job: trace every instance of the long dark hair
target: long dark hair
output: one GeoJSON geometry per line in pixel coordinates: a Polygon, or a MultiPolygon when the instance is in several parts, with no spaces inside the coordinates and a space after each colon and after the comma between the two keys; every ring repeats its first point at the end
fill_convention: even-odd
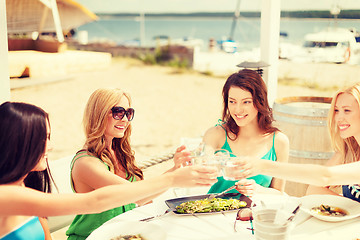
{"type": "Polygon", "coordinates": [[[226,129],[227,129],[227,134],[230,139],[235,140],[239,133],[240,129],[239,127],[231,116],[228,107],[228,103],[229,91],[230,87],[238,87],[251,93],[253,99],[253,103],[258,112],[257,118],[260,129],[265,133],[271,133],[279,130],[271,124],[274,120],[272,114],[272,110],[269,106],[267,96],[267,88],[265,83],[259,74],[255,71],[247,69],[243,69],[238,72],[233,74],[229,76],[223,88],[223,109],[222,120],[226,129]],[[235,137],[234,139],[230,138],[229,132],[233,133],[235,137]]]}
{"type": "Polygon", "coordinates": [[[51,175],[48,168],[43,171],[31,172],[39,162],[45,152],[47,133],[47,123],[49,120],[48,115],[45,111],[38,107],[30,104],[13,102],[6,102],[0,105],[0,184],[12,183],[24,178],[25,186],[44,192],[51,192],[51,175]]]}

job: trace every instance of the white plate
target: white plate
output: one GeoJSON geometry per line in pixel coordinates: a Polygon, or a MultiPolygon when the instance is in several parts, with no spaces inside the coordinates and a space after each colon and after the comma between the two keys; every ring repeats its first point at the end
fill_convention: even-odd
{"type": "Polygon", "coordinates": [[[301,209],[311,215],[319,219],[324,221],[335,222],[342,221],[354,218],[360,216],[360,203],[345,197],[333,195],[309,195],[301,198],[301,202],[302,204],[301,209]],[[321,204],[328,205],[341,208],[347,211],[349,214],[345,216],[325,216],[311,211],[311,208],[320,206],[321,204]]]}
{"type": "Polygon", "coordinates": [[[119,235],[139,234],[147,240],[166,240],[166,232],[159,226],[153,223],[146,222],[132,221],[128,222],[115,222],[104,225],[95,230],[90,234],[86,240],[109,240],[116,237],[121,236],[119,235]]]}

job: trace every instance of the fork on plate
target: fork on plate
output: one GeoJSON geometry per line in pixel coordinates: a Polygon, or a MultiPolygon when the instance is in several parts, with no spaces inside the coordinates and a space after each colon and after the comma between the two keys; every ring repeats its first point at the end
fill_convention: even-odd
{"type": "Polygon", "coordinates": [[[138,220],[141,221],[147,222],[152,220],[153,220],[153,219],[161,217],[172,211],[170,208],[168,209],[162,214],[157,215],[149,217],[142,219],[138,220]]]}
{"type": "Polygon", "coordinates": [[[233,186],[225,190],[220,193],[214,194],[209,194],[211,195],[207,198],[210,200],[216,197],[222,196],[223,195],[227,192],[236,188],[236,185],[233,186]]]}

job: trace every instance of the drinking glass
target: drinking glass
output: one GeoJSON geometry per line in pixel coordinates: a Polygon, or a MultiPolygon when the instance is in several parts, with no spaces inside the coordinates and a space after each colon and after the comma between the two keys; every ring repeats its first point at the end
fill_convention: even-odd
{"type": "Polygon", "coordinates": [[[203,143],[201,138],[181,138],[181,145],[184,145],[186,149],[185,150],[185,151],[190,152],[192,160],[191,162],[187,162],[185,165],[189,165],[191,163],[193,164],[193,159],[202,156],[204,153],[204,148],[205,144],[203,143]]]}
{"type": "Polygon", "coordinates": [[[289,239],[289,235],[293,227],[292,221],[289,221],[284,224],[278,224],[274,222],[278,209],[264,209],[258,209],[260,210],[253,209],[254,228],[255,234],[255,238],[260,240],[285,240],[289,239]]]}
{"type": "Polygon", "coordinates": [[[219,176],[223,176],[223,175],[225,164],[228,160],[230,158],[230,154],[228,150],[224,149],[216,149],[214,152],[214,154],[210,162],[211,162],[212,165],[216,166],[219,170],[219,176]]]}
{"type": "Polygon", "coordinates": [[[223,171],[223,176],[225,180],[232,180],[232,181],[236,180],[235,176],[236,176],[237,171],[239,171],[239,169],[236,163],[239,159],[238,157],[229,157],[224,164],[223,171]]]}

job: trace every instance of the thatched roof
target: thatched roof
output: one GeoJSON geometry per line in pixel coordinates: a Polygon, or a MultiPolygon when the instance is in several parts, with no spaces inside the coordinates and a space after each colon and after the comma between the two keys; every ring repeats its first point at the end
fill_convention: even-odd
{"type": "MultiPolygon", "coordinates": [[[[45,5],[50,3],[51,1],[47,0],[6,0],[7,27],[8,33],[28,33],[36,31],[47,32],[56,32],[52,10],[45,5]],[[45,21],[42,21],[43,17],[45,21]]],[[[62,29],[65,32],[89,22],[97,20],[97,16],[80,4],[72,0],[56,0],[62,29]]]]}

